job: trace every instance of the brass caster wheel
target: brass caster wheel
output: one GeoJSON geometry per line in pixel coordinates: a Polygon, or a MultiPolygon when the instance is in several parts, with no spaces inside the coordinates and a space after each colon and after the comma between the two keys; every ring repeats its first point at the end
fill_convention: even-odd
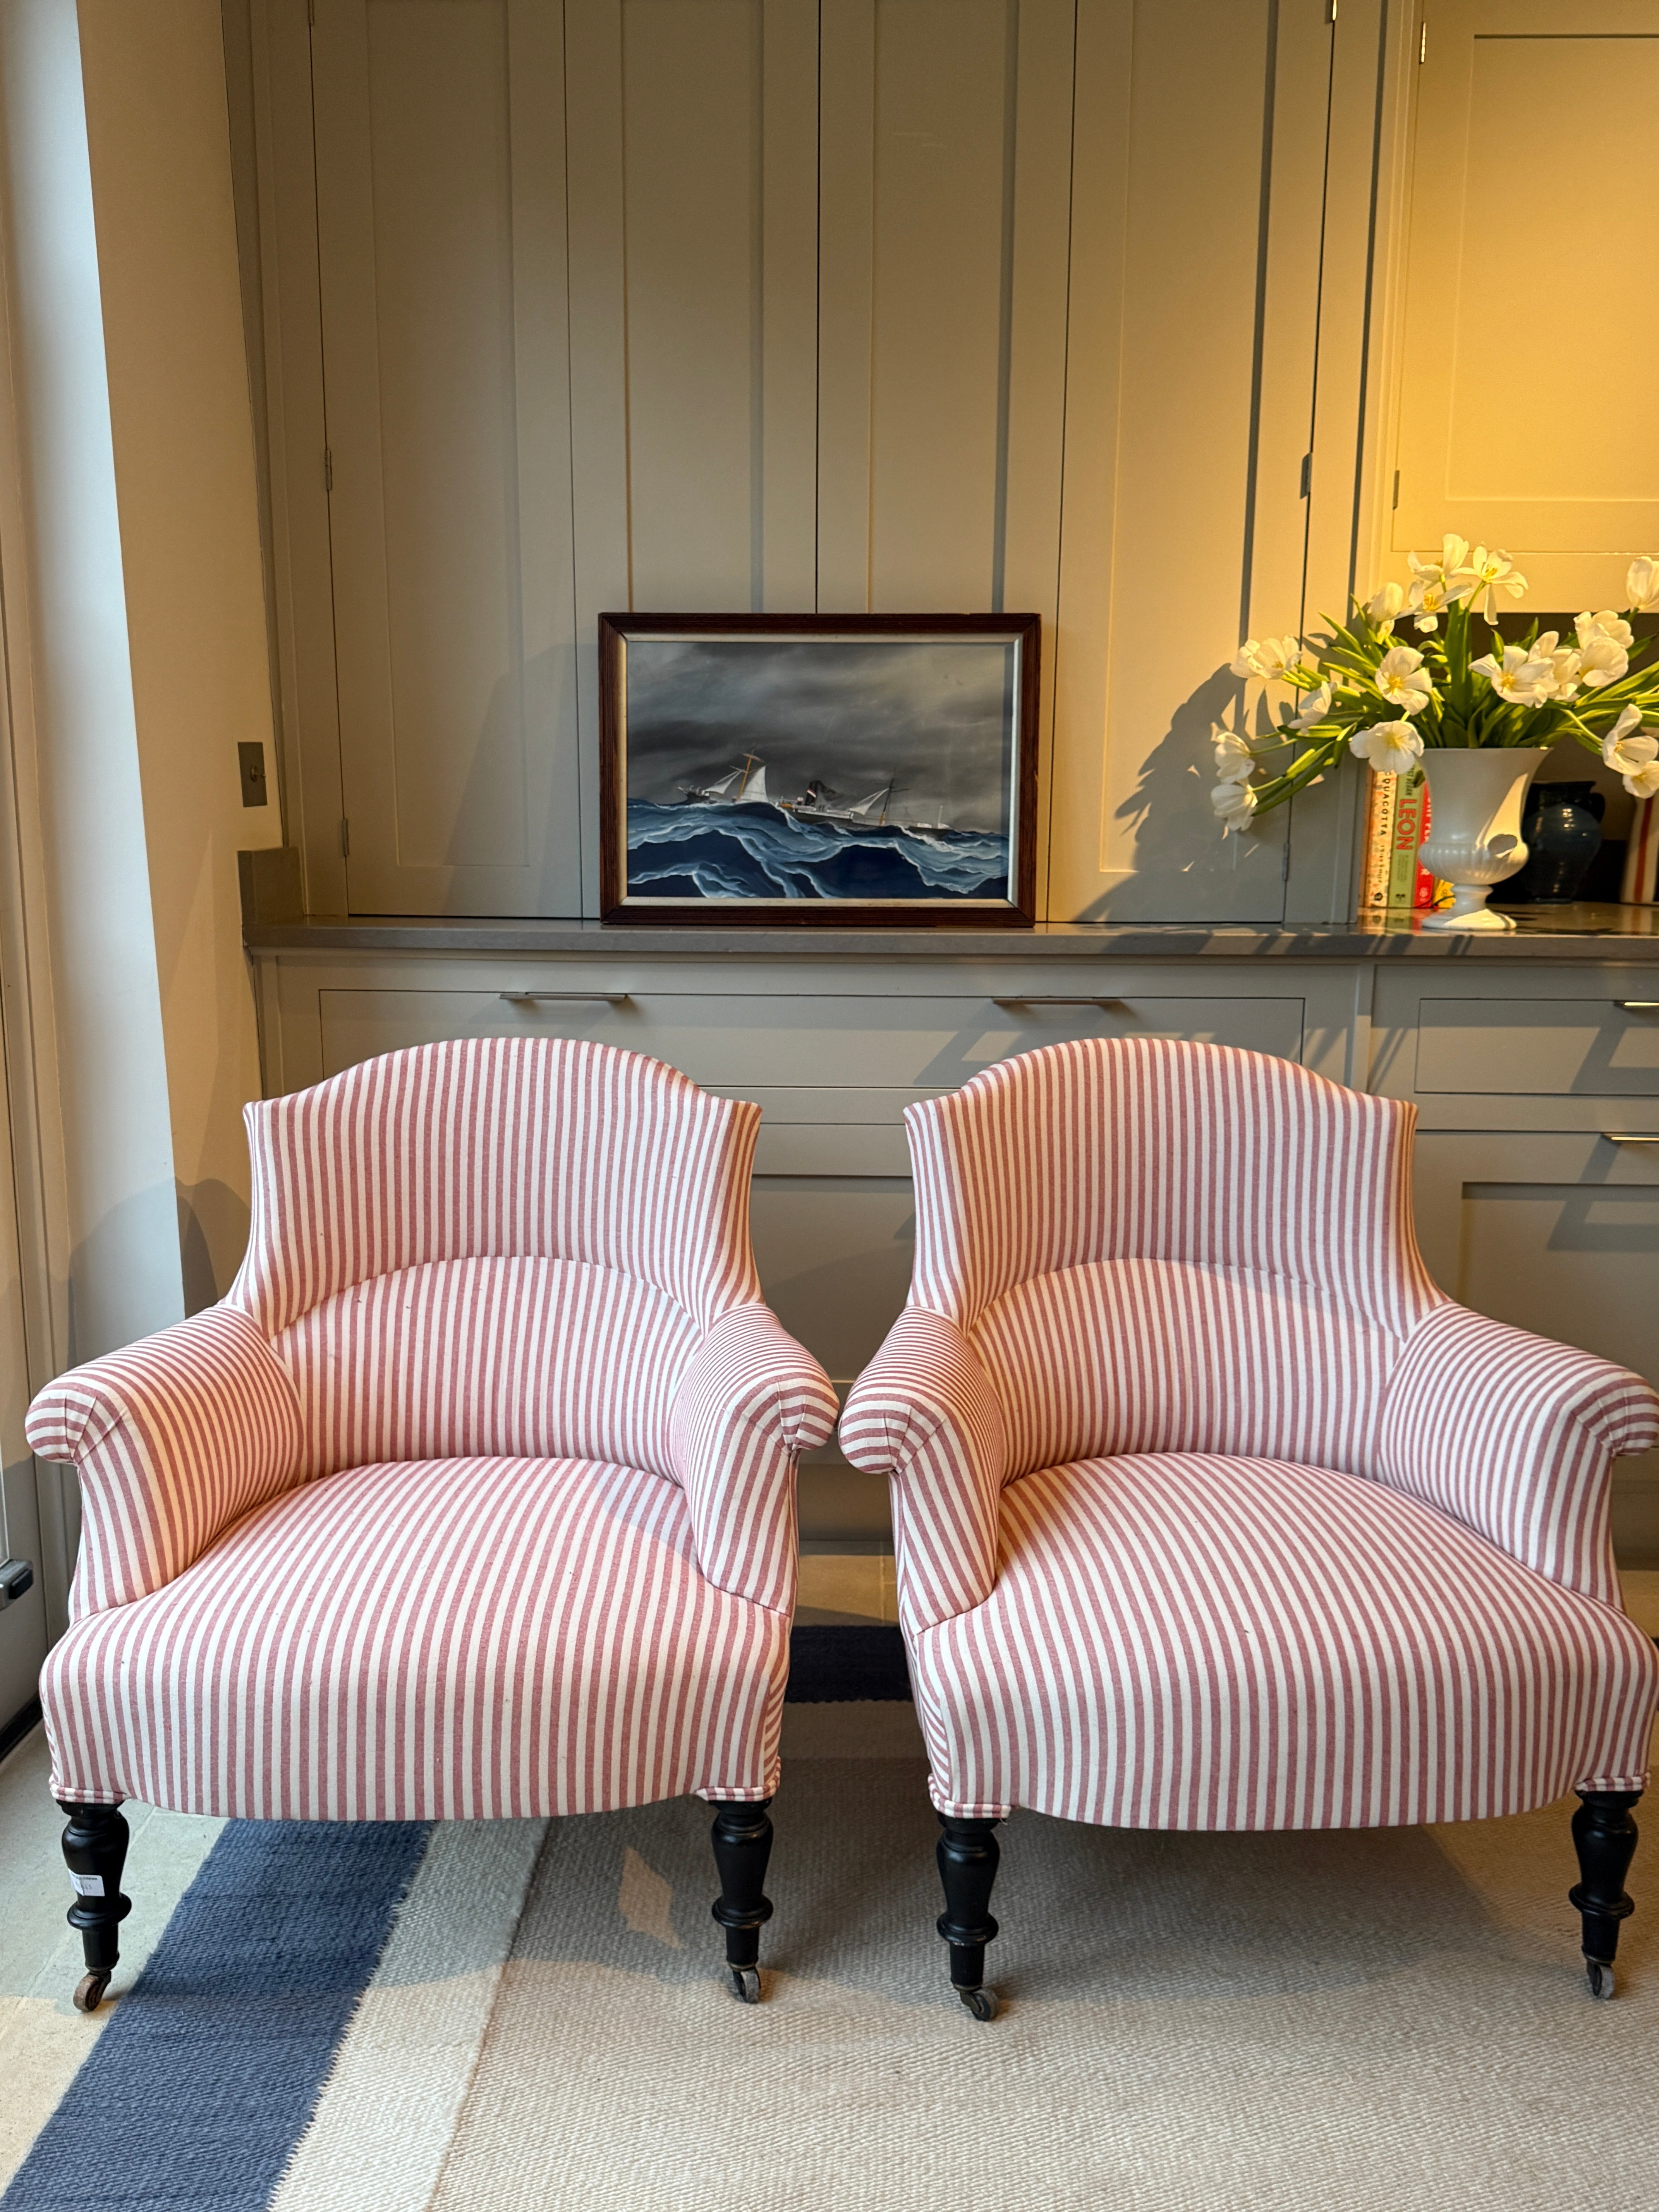
{"type": "Polygon", "coordinates": [[[1585,1965],[1590,1995],[1599,2000],[1611,2000],[1616,1994],[1616,1978],[1612,1963],[1586,1959],[1585,1965]]]}
{"type": "Polygon", "coordinates": [[[90,2014],[97,2008],[106,1990],[112,1976],[109,1969],[87,1972],[76,1984],[72,2000],[75,2009],[83,2014],[90,2014]]]}
{"type": "Polygon", "coordinates": [[[982,1985],[975,1988],[957,1988],[957,1993],[961,2002],[975,2020],[984,2022],[993,2021],[998,2016],[1000,2002],[996,1991],[991,1987],[982,1985]]]}
{"type": "Polygon", "coordinates": [[[758,2004],[762,2000],[759,1971],[754,1967],[728,1967],[732,1991],[739,2002],[750,2005],[758,2004]]]}

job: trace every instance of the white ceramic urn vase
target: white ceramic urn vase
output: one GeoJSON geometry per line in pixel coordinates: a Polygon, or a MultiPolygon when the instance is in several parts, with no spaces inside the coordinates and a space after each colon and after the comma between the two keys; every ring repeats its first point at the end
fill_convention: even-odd
{"type": "Polygon", "coordinates": [[[1514,927],[1512,918],[1487,906],[1490,887],[1508,878],[1525,866],[1529,852],[1521,836],[1522,812],[1528,784],[1546,756],[1542,749],[1494,748],[1431,748],[1422,757],[1429,789],[1430,835],[1420,848],[1422,862],[1437,877],[1452,884],[1455,895],[1450,906],[1430,915],[1421,925],[1426,930],[1500,931],[1514,927]]]}

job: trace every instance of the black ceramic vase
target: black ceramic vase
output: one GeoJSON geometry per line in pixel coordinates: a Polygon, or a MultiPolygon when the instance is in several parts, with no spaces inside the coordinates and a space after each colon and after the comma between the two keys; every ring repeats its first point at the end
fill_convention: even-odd
{"type": "Polygon", "coordinates": [[[1601,820],[1606,806],[1605,794],[1590,781],[1534,784],[1528,793],[1522,817],[1522,836],[1530,852],[1527,864],[1517,874],[1493,890],[1492,901],[1506,904],[1564,902],[1574,900],[1602,842],[1601,820]]]}

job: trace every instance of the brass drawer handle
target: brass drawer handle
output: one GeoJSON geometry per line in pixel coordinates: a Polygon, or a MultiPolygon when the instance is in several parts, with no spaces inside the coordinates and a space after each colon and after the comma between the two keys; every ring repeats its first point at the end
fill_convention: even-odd
{"type": "Polygon", "coordinates": [[[1121,1008],[1127,1003],[1120,998],[1032,995],[994,998],[992,1003],[1000,1009],[1012,1011],[1029,1007],[1091,1006],[1101,1009],[1121,1008]]]}
{"type": "Polygon", "coordinates": [[[1638,1133],[1603,1132],[1602,1135],[1606,1141],[1625,1146],[1650,1146],[1659,1145],[1659,1133],[1638,1133]]]}
{"type": "Polygon", "coordinates": [[[1617,1002],[1621,1009],[1626,1011],[1659,1011],[1659,1000],[1650,1001],[1634,1000],[1617,1002]]]}
{"type": "Polygon", "coordinates": [[[623,993],[514,991],[506,989],[498,994],[503,1002],[518,1005],[532,1005],[540,1003],[600,1003],[618,1006],[632,1003],[630,994],[623,993]]]}

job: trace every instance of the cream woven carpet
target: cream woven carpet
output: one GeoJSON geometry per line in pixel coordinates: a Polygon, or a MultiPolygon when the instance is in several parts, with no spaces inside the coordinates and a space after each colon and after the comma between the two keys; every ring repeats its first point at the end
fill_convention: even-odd
{"type": "MultiPolygon", "coordinates": [[[[488,2000],[453,1955],[434,1975],[415,1935],[421,1885],[405,1911],[406,1978],[381,1976],[369,2002],[384,2013],[382,2055],[316,2123],[278,2208],[412,2204],[383,2165],[413,2120],[409,2040],[442,2037],[465,2014],[483,2032],[428,2202],[445,2209],[624,2206],[639,2212],[933,2208],[1239,2207],[1645,2208],[1659,2188],[1659,1895],[1627,1929],[1625,1992],[1611,2005],[1588,1998],[1565,1893],[1575,1874],[1564,1811],[1464,1829],[1296,1838],[1128,1836],[1020,1816],[1006,1824],[996,1907],[1007,1931],[992,1954],[1007,2008],[994,2025],[975,2024],[946,1993],[932,1850],[936,1832],[917,1759],[795,1757],[779,1800],[768,2002],[745,2010],[711,1978],[705,1812],[685,1802],[554,1826],[541,1849],[508,1956],[488,2000]],[[343,2173],[326,2138],[352,2137],[375,2154],[343,2173]]],[[[912,1722],[907,1708],[797,1708],[803,1751],[902,1749],[912,1722]]],[[[435,1879],[428,1905],[438,1951],[453,1950],[464,1893],[441,1905],[435,1879]]]]}
{"type": "Polygon", "coordinates": [[[718,1980],[705,1808],[688,1802],[580,1821],[438,1827],[274,2203],[279,2212],[529,2212],[529,2208],[635,2212],[905,2212],[1260,2207],[1624,2212],[1659,2197],[1659,1849],[1638,1854],[1616,2002],[1593,2003],[1578,1970],[1566,1808],[1460,1830],[1248,1838],[1127,1835],[1018,1815],[1005,1826],[994,1966],[1006,2010],[981,2027],[947,1995],[933,1864],[933,1823],[908,1706],[792,1707],[775,1856],[767,2002],[742,2008],[718,1980]]]}

